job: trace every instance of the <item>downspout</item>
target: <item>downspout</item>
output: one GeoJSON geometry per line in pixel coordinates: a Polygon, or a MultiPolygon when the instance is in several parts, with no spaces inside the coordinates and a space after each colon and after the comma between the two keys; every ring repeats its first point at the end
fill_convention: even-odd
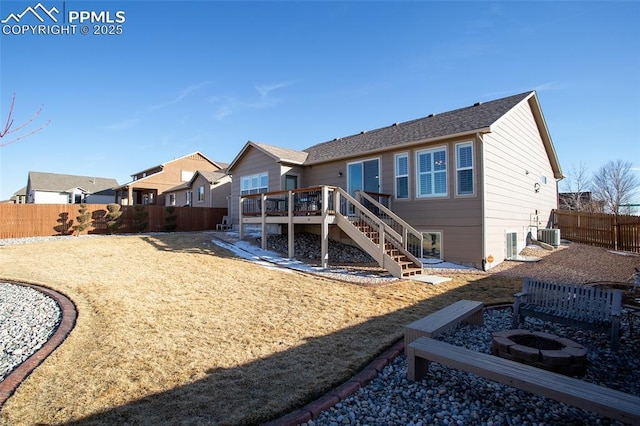
{"type": "Polygon", "coordinates": [[[482,270],[487,271],[487,252],[486,248],[487,240],[487,228],[486,205],[486,180],[484,163],[485,155],[485,151],[484,142],[482,137],[482,133],[476,133],[476,139],[480,147],[480,161],[479,170],[481,170],[480,176],[481,180],[481,209],[482,217],[481,221],[482,231],[482,270]]]}

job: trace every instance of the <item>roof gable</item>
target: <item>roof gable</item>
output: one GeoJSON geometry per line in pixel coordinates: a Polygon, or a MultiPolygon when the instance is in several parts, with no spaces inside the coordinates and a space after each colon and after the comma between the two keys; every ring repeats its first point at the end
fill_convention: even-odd
{"type": "Polygon", "coordinates": [[[412,144],[441,138],[474,133],[481,131],[487,131],[492,124],[523,100],[535,92],[527,92],[484,103],[478,103],[472,106],[437,114],[401,123],[395,123],[390,126],[360,133],[355,135],[339,138],[312,146],[303,151],[309,154],[304,164],[313,164],[382,150],[396,146],[412,144]]]}
{"type": "Polygon", "coordinates": [[[229,172],[235,167],[238,162],[246,153],[250,149],[257,149],[275,160],[276,162],[300,165],[304,164],[308,154],[307,152],[293,150],[252,141],[248,141],[237,156],[234,159],[228,167],[227,170],[229,172]]]}
{"type": "Polygon", "coordinates": [[[180,161],[186,158],[194,156],[198,156],[220,169],[227,167],[227,164],[225,163],[216,162],[210,159],[200,152],[196,150],[196,152],[191,153],[175,159],[156,165],[140,171],[131,175],[131,176],[135,176],[147,172],[151,170],[162,169],[168,164],[180,161]]]}
{"type": "Polygon", "coordinates": [[[50,192],[65,192],[72,188],[80,188],[88,193],[94,193],[119,186],[116,179],[96,177],[82,176],[29,171],[29,184],[30,190],[50,192]]]}

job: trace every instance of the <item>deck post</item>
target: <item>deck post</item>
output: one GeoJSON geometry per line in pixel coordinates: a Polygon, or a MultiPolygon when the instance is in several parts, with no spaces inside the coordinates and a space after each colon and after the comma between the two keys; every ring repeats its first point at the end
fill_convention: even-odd
{"type": "Polygon", "coordinates": [[[322,190],[321,201],[322,205],[321,242],[321,257],[322,259],[321,264],[322,268],[328,268],[328,232],[329,228],[328,221],[328,187],[326,186],[322,186],[322,190]]]}
{"type": "Polygon", "coordinates": [[[293,191],[290,190],[288,193],[288,257],[292,260],[295,256],[295,247],[294,224],[293,220],[294,212],[294,196],[293,191]]]}
{"type": "Polygon", "coordinates": [[[242,241],[243,237],[243,219],[242,215],[243,211],[243,204],[244,200],[241,195],[239,198],[239,237],[242,241]]]}
{"type": "Polygon", "coordinates": [[[261,236],[262,234],[261,243],[261,248],[266,251],[267,245],[266,222],[266,195],[262,194],[261,199],[261,236]]]}

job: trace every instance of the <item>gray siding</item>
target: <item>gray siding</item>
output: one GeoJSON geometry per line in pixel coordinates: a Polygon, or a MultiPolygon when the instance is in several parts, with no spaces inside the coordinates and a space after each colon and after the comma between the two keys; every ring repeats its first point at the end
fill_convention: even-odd
{"type": "Polygon", "coordinates": [[[518,232],[518,251],[524,247],[526,236],[531,226],[546,227],[552,209],[557,208],[557,187],[553,171],[534,117],[528,102],[523,102],[492,127],[492,132],[484,136],[484,170],[486,201],[485,213],[486,217],[486,254],[495,257],[494,265],[500,263],[505,258],[505,232],[518,232]],[[541,180],[544,175],[548,181],[545,185],[541,180]],[[536,183],[540,187],[536,193],[536,183]]]}

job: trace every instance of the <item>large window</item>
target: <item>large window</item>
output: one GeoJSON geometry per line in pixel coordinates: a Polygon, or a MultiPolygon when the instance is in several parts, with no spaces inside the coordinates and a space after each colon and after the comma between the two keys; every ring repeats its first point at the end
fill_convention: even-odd
{"type": "Polygon", "coordinates": [[[417,171],[417,197],[428,197],[445,196],[448,194],[447,189],[447,156],[445,147],[418,151],[416,155],[417,171]]]}
{"type": "Polygon", "coordinates": [[[473,195],[474,193],[473,153],[473,146],[471,142],[461,143],[456,145],[456,171],[457,193],[459,195],[473,195]]]}
{"type": "Polygon", "coordinates": [[[404,153],[400,154],[395,154],[395,199],[409,199],[409,181],[408,158],[408,153],[404,153]]]}
{"type": "Polygon", "coordinates": [[[268,173],[263,173],[247,176],[241,177],[241,195],[255,194],[260,193],[264,193],[268,191],[268,173]]]}
{"type": "Polygon", "coordinates": [[[197,201],[200,202],[204,202],[205,200],[205,193],[204,186],[199,186],[197,189],[197,201]]]}

